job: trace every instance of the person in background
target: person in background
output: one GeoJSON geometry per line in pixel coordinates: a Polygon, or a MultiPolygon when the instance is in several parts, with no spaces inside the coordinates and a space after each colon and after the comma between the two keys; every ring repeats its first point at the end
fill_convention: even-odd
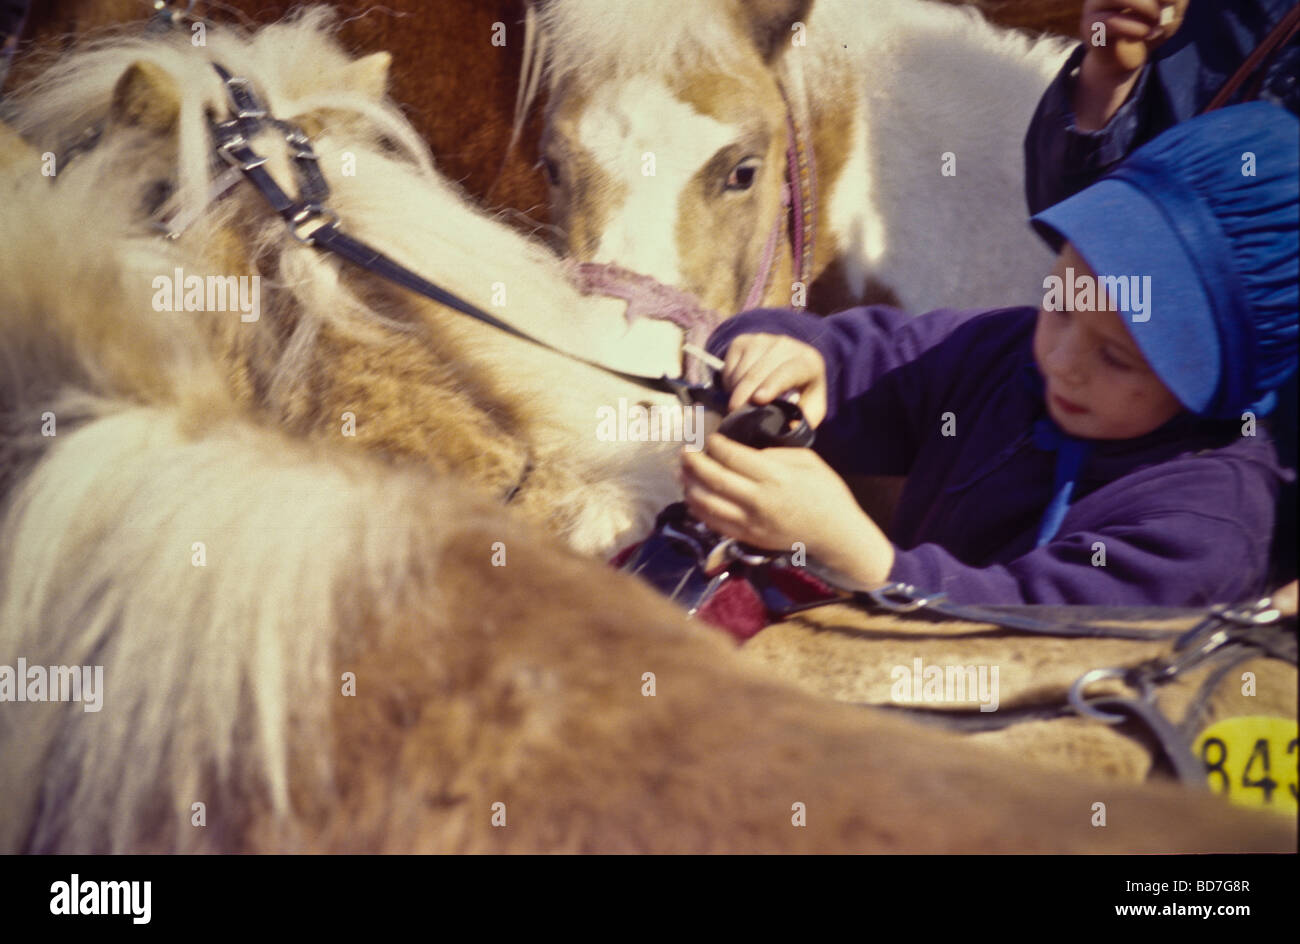
{"type": "MultiPolygon", "coordinates": [[[[1028,209],[1032,216],[1092,184],[1140,146],[1163,131],[1202,112],[1251,53],[1298,4],[1292,0],[1086,0],[1081,17],[1081,46],[1071,55],[1044,94],[1029,127],[1024,144],[1028,209]],[[1097,36],[1104,35],[1104,44],[1093,45],[1097,36]]],[[[1257,97],[1300,115],[1300,32],[1283,45],[1258,76],[1257,97]]],[[[1255,91],[1255,82],[1247,81],[1228,103],[1238,102],[1255,91]]]]}

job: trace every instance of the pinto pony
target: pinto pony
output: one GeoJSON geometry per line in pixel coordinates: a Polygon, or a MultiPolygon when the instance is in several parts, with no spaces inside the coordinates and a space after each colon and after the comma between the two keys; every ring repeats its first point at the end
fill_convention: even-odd
{"type": "MultiPolygon", "coordinates": [[[[564,546],[601,546],[648,495],[627,493],[656,456],[636,449],[615,458],[575,434],[574,404],[616,394],[572,364],[501,338],[298,244],[243,184],[213,203],[206,117],[226,109],[213,61],[250,80],[276,115],[306,127],[335,189],[330,202],[356,234],[487,305],[494,280],[508,284],[508,314],[541,333],[585,314],[592,335],[558,334],[615,358],[628,339],[566,288],[553,261],[461,201],[431,170],[410,129],[381,95],[383,59],[351,61],[332,42],[329,16],[315,12],[251,35],[215,30],[202,50],[179,39],[127,34],[66,58],[20,99],[14,114],[31,149],[7,130],[0,139],[0,470],[0,666],[103,667],[93,709],[85,691],[55,692],[0,670],[0,848],[7,852],[510,851],[1099,851],[1284,850],[1294,841],[1286,824],[1170,788],[1136,788],[1066,777],[1007,761],[916,726],[810,697],[758,671],[645,587],[564,546]],[[156,281],[179,270],[263,277],[258,321],[227,312],[164,311],[156,281]],[[533,451],[536,499],[501,505],[524,446],[533,451]],[[99,142],[45,176],[40,170],[88,125],[100,128],[99,142]],[[160,237],[150,222],[176,225],[178,211],[191,219],[176,241],[160,237]],[[343,407],[354,413],[356,437],[338,433],[343,407]],[[1107,804],[1108,828],[1095,826],[1095,803],[1107,804]],[[333,173],[351,153],[357,174],[333,173]]],[[[279,179],[288,179],[282,143],[269,133],[254,139],[279,179]]],[[[655,360],[654,333],[638,337],[623,366],[655,360]]]]}
{"type": "Polygon", "coordinates": [[[567,235],[567,251],[580,260],[618,265],[692,292],[725,316],[759,304],[827,310],[861,300],[891,301],[915,312],[954,305],[1036,304],[1050,255],[1025,222],[1022,141],[1035,106],[1069,50],[1069,42],[996,28],[973,9],[919,0],[773,0],[609,4],[588,0],[541,0],[535,71],[543,68],[549,103],[541,150],[551,185],[552,219],[567,235]]]}

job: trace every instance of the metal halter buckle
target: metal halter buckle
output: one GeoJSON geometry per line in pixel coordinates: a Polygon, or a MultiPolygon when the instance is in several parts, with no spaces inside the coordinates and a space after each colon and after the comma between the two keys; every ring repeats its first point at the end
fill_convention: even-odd
{"type": "Polygon", "coordinates": [[[271,123],[281,132],[285,140],[293,150],[292,156],[296,159],[318,161],[319,157],[311,146],[310,139],[306,133],[295,124],[272,118],[271,123]]]}
{"type": "Polygon", "coordinates": [[[246,172],[266,164],[268,159],[251,151],[249,139],[238,129],[240,124],[235,120],[218,124],[215,128],[218,139],[216,150],[217,154],[230,165],[246,172]],[[235,152],[242,149],[246,156],[242,156],[235,152]]]}
{"type": "Polygon", "coordinates": [[[296,211],[287,221],[289,229],[294,238],[303,244],[309,246],[314,245],[316,234],[326,227],[337,227],[339,220],[338,214],[332,209],[316,204],[307,204],[296,211]],[[306,225],[322,218],[326,220],[306,235],[300,234],[300,229],[306,225]]]}
{"type": "Polygon", "coordinates": [[[246,77],[232,75],[223,78],[232,114],[239,120],[259,120],[267,118],[269,113],[257,96],[250,82],[246,77]]]}

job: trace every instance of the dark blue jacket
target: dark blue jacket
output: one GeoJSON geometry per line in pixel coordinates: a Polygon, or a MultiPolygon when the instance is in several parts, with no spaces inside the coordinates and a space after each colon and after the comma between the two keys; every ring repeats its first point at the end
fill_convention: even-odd
{"type": "Polygon", "coordinates": [[[908,475],[891,531],[897,557],[889,578],[948,593],[955,602],[1186,606],[1238,600],[1263,591],[1280,469],[1268,433],[1243,437],[1240,424],[1204,421],[1184,412],[1147,436],[1124,441],[1094,441],[1076,482],[1075,497],[1054,540],[1036,548],[1039,525],[1052,491],[1056,454],[1037,445],[1031,430],[1047,415],[1031,345],[1037,312],[1026,307],[976,312],[941,310],[914,318],[894,309],[867,306],[820,319],[796,311],[760,310],[739,315],[715,330],[708,349],[721,356],[737,334],[757,332],[791,335],[816,347],[827,365],[829,415],[818,432],[816,450],[840,473],[908,475]],[[956,435],[944,436],[945,414],[952,414],[956,435]]]}
{"type": "MultiPolygon", "coordinates": [[[[1198,115],[1257,45],[1285,15],[1297,0],[1191,0],[1183,23],[1174,37],[1154,51],[1128,98],[1104,128],[1091,133],[1075,129],[1073,107],[1074,75],[1089,47],[1080,44],[1042,97],[1025,139],[1026,189],[1031,216],[1087,187],[1141,145],[1176,124],[1198,115]]],[[[1300,40],[1292,40],[1272,62],[1261,85],[1260,96],[1300,114],[1300,40]]]]}

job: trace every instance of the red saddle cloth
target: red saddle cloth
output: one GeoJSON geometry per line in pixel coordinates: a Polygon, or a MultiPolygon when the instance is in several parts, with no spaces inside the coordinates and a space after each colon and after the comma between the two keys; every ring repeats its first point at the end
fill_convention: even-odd
{"type": "MultiPolygon", "coordinates": [[[[695,616],[730,634],[740,643],[749,639],[769,624],[783,618],[789,611],[774,611],[769,608],[762,595],[746,573],[750,568],[738,563],[733,566],[732,574],[696,612],[695,616]]],[[[839,595],[830,586],[807,572],[793,567],[770,567],[763,570],[762,576],[773,595],[778,594],[795,608],[836,599],[839,595]]],[[[618,552],[609,563],[619,569],[641,546],[641,541],[618,552]]]]}

